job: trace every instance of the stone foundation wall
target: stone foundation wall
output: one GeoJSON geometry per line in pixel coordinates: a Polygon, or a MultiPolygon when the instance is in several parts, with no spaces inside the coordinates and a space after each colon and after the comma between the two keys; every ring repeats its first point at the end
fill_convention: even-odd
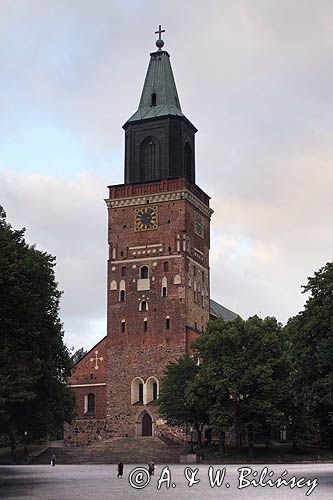
{"type": "Polygon", "coordinates": [[[64,442],[65,446],[74,447],[86,446],[111,438],[112,436],[108,423],[105,419],[76,419],[70,424],[65,424],[64,431],[64,442]]]}

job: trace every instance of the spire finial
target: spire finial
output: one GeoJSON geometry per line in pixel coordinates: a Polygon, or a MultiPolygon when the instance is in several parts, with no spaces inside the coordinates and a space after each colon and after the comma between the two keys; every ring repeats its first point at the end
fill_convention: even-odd
{"type": "Polygon", "coordinates": [[[166,31],[161,29],[161,25],[159,25],[159,30],[154,33],[159,35],[158,41],[157,39],[156,43],[156,47],[157,46],[160,51],[164,45],[164,42],[161,37],[161,34],[165,32],[166,31]]]}

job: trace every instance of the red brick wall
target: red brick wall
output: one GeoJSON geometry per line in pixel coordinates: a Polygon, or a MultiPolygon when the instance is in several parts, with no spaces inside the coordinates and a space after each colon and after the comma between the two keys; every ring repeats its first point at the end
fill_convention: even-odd
{"type": "Polygon", "coordinates": [[[68,381],[69,385],[71,386],[76,399],[76,412],[77,418],[104,418],[106,413],[106,373],[108,352],[107,350],[108,340],[106,336],[86,354],[75,366],[72,374],[68,381]],[[84,411],[84,396],[91,393],[95,395],[95,412],[91,415],[86,415],[84,411]],[[96,363],[95,359],[97,350],[97,357],[104,359],[97,362],[98,369],[95,369],[96,363]]]}
{"type": "MultiPolygon", "coordinates": [[[[194,329],[202,330],[209,318],[209,215],[203,215],[203,238],[194,233],[195,215],[197,210],[189,200],[182,197],[171,200],[173,189],[188,188],[207,206],[209,198],[197,186],[191,186],[183,179],[126,186],[110,186],[111,202],[108,204],[110,257],[108,265],[108,332],[110,353],[108,362],[107,385],[107,417],[114,434],[118,436],[136,435],[139,416],[145,407],[139,404],[131,405],[131,383],[138,376],[145,382],[150,376],[154,376],[161,382],[166,365],[188,352],[190,343],[195,334],[194,329]],[[158,196],[149,200],[149,206],[156,206],[158,211],[158,230],[134,231],[135,208],[141,206],[137,197],[146,194],[150,196],[154,193],[158,196]],[[139,269],[143,264],[149,267],[150,290],[138,291],[139,269]],[[119,288],[121,279],[125,281],[125,301],[119,301],[119,288]],[[161,297],[162,283],[164,276],[167,280],[167,298],[161,297]],[[112,200],[120,196],[130,197],[113,207],[112,200]],[[148,311],[139,311],[139,304],[144,299],[148,304],[148,311]],[[143,322],[146,317],[149,331],[144,331],[143,322]],[[125,332],[120,331],[123,318],[126,322],[125,332]],[[198,291],[198,298],[194,299],[194,281],[198,291]],[[170,329],[166,329],[166,316],[170,317],[170,329]],[[173,283],[176,275],[180,275],[180,284],[173,283]],[[201,289],[205,292],[203,306],[201,299],[201,289]],[[169,270],[164,271],[164,262],[168,262],[169,270]],[[164,191],[164,200],[159,194],[164,191]],[[127,269],[122,277],[122,268],[127,269]]],[[[158,416],[158,407],[147,405],[154,420],[155,435],[165,430],[165,424],[158,416]]]]}
{"type": "Polygon", "coordinates": [[[198,332],[193,330],[189,328],[187,328],[186,343],[186,352],[190,355],[192,351],[191,347],[191,343],[198,338],[199,334],[198,332]]]}
{"type": "MultiPolygon", "coordinates": [[[[200,202],[209,207],[209,197],[197,186],[189,184],[186,179],[181,178],[141,184],[111,186],[108,203],[108,235],[109,249],[107,297],[107,336],[78,363],[69,381],[73,385],[84,385],[88,387],[73,387],[77,400],[78,419],[72,425],[66,427],[65,440],[72,445],[84,444],[110,436],[138,436],[139,421],[143,411],[148,411],[152,417],[154,434],[176,435],[158,415],[158,407],[154,404],[131,403],[131,383],[138,376],[145,382],[153,375],[161,384],[166,365],[190,351],[190,344],[209,320],[209,234],[210,214],[204,209],[200,211],[200,202]],[[158,229],[147,231],[134,231],[135,208],[142,205],[142,195],[146,195],[150,205],[158,208],[158,229]],[[94,393],[96,398],[96,410],[94,418],[84,415],[84,396],[90,392],[94,393]],[[149,268],[150,290],[138,290],[139,268],[145,264],[149,268]],[[203,237],[198,236],[194,230],[196,213],[199,209],[202,217],[203,237]],[[98,370],[94,370],[95,363],[89,360],[95,357],[95,350],[104,360],[98,363],[98,370]],[[120,281],[125,281],[125,301],[120,301],[120,281]],[[167,297],[162,297],[162,279],[167,278],[167,297]],[[143,299],[148,303],[148,311],[139,311],[139,305],[143,299]],[[122,318],[126,321],[125,333],[121,331],[122,318]],[[166,328],[166,316],[170,317],[170,329],[166,328]],[[148,330],[144,331],[144,318],[148,320],[148,330]],[[180,283],[174,283],[175,276],[180,276],[180,283]],[[169,270],[164,269],[164,262],[168,262],[169,270]],[[197,290],[197,298],[193,297],[195,285],[197,290]],[[184,191],[175,195],[175,189],[184,191]],[[200,299],[204,290],[204,302],[200,299]],[[92,385],[106,383],[101,387],[92,385]],[[125,276],[121,275],[124,266],[125,276]]],[[[185,433],[179,432],[177,438],[185,437],[185,433]]]]}

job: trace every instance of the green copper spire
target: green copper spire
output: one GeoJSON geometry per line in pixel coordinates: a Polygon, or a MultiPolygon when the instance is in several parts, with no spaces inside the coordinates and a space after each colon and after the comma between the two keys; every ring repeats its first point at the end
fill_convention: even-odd
{"type": "Polygon", "coordinates": [[[158,50],[150,54],[150,60],[138,109],[128,121],[130,122],[169,115],[180,116],[184,116],[182,112],[174,78],[170,62],[170,57],[168,53],[162,49],[164,42],[161,38],[161,34],[166,30],[162,30],[160,25],[156,34],[160,35],[156,43],[158,50]]]}

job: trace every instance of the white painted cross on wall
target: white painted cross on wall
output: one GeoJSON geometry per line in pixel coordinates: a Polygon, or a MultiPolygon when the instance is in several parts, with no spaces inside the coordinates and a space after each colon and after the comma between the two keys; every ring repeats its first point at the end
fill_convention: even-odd
{"type": "Polygon", "coordinates": [[[94,362],[95,360],[95,370],[99,369],[98,368],[98,361],[103,361],[103,357],[98,357],[98,350],[96,350],[95,353],[95,357],[90,359],[91,362],[94,362]]]}

